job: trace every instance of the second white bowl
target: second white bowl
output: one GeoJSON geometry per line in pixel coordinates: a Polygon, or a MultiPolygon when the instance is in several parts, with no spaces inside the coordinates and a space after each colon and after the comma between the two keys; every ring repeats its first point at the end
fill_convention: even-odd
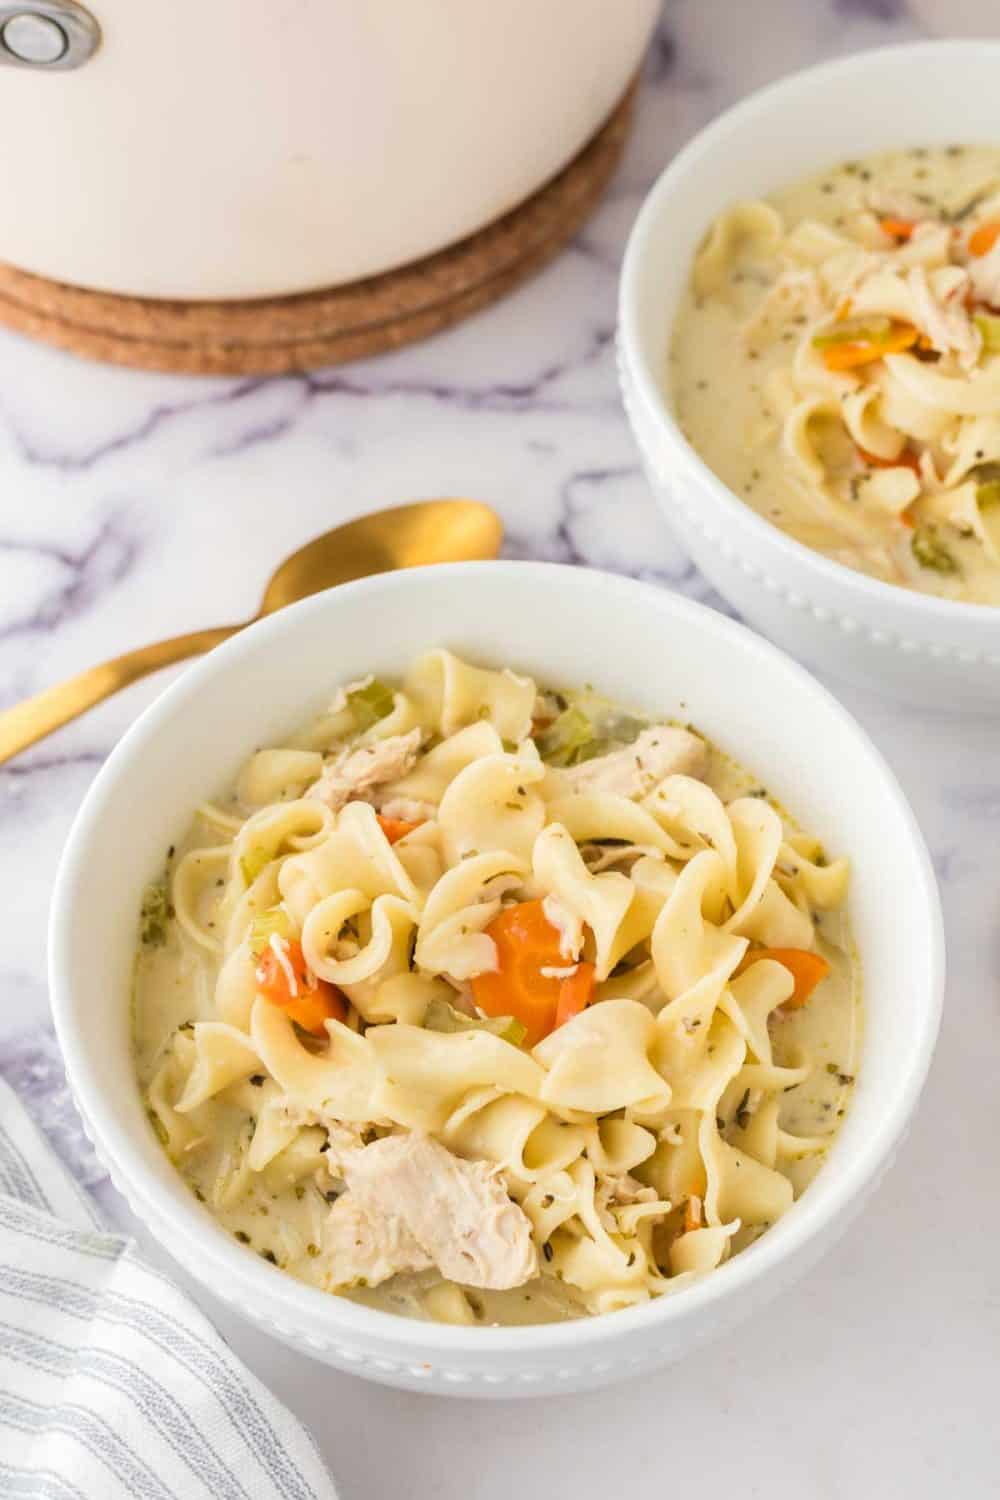
{"type": "Polygon", "coordinates": [[[1000,41],[920,43],[868,52],[803,71],[758,92],[723,115],[679,154],[653,187],[632,232],[625,257],[620,290],[619,371],[625,403],[653,490],[668,520],[702,572],[747,619],[811,664],[927,707],[1000,711],[1000,609],[939,599],[875,580],[815,553],[767,522],[718,479],[687,441],[675,420],[667,390],[667,358],[674,318],[689,279],[694,253],[713,219],[731,203],[773,190],[839,162],[892,148],[958,142],[1000,145],[995,83],[1000,74],[1000,41]]]}

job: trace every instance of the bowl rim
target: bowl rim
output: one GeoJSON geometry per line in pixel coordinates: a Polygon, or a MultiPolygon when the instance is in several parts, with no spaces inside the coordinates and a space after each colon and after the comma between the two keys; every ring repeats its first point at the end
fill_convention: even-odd
{"type": "MultiPolygon", "coordinates": [[[[641,400],[673,444],[690,473],[710,489],[730,520],[746,526],[757,539],[829,584],[852,591],[874,606],[928,617],[928,624],[936,621],[982,625],[995,621],[1000,627],[1000,605],[948,599],[875,578],[828,557],[797,540],[753,509],[717,475],[682,432],[661,383],[643,356],[639,311],[638,282],[660,219],[669,215],[672,195],[679,182],[698,170],[709,156],[759,116],[784,105],[809,82],[896,64],[915,55],[980,54],[984,48],[994,53],[1000,65],[1000,37],[924,39],[865,50],[796,70],[752,91],[699,130],[668,163],[646,195],[629,235],[620,274],[618,305],[619,343],[624,364],[641,400]]],[[[673,329],[673,320],[667,329],[668,341],[673,329]]]]}
{"type": "Polygon", "coordinates": [[[522,1356],[599,1349],[638,1333],[682,1321],[760,1282],[784,1260],[793,1260],[876,1182],[889,1162],[918,1101],[931,1062],[942,1012],[945,966],[943,917],[931,860],[914,813],[881,752],[835,696],[788,655],[745,626],[682,595],[614,573],[545,562],[499,561],[448,564],[402,570],[348,583],[288,607],[252,625],[193,664],[138,716],[97,774],[74,820],[59,864],[51,904],[48,950],[52,1015],[74,1101],[98,1153],[131,1208],[175,1258],[208,1287],[262,1323],[291,1334],[313,1351],[349,1346],[352,1337],[363,1347],[390,1348],[400,1358],[522,1356]],[[735,656],[754,657],[780,667],[796,690],[824,707],[859,747],[903,827],[925,914],[929,961],[908,1069],[898,1080],[892,1108],[823,1196],[800,1198],[781,1238],[764,1235],[753,1246],[701,1280],[637,1307],[569,1322],[483,1329],[432,1323],[364,1306],[313,1288],[251,1256],[196,1204],[164,1194],[147,1174],[138,1145],[117,1120],[113,1102],[102,1095],[89,1062],[86,1019],[74,1001],[73,907],[91,865],[88,856],[106,806],[116,799],[120,779],[154,736],[174,730],[216,679],[232,675],[253,658],[259,646],[298,628],[307,619],[366,595],[415,588],[446,575],[474,579],[486,571],[547,594],[564,585],[593,590],[605,600],[659,616],[661,626],[671,623],[717,636],[735,656]]]}

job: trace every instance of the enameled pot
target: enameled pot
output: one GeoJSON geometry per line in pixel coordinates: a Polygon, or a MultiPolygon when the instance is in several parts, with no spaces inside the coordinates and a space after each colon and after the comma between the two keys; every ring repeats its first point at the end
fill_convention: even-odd
{"type": "Polygon", "coordinates": [[[0,260],[42,276],[97,290],[173,299],[259,298],[337,285],[405,264],[463,238],[518,204],[564,166],[612,112],[642,58],[660,6],[655,0],[338,0],[88,0],[87,10],[69,0],[24,0],[0,9],[0,134],[4,141],[4,190],[0,197],[0,260]]]}

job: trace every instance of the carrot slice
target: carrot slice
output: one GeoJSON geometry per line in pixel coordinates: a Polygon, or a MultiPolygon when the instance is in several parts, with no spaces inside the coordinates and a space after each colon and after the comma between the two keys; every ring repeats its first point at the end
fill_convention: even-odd
{"type": "Polygon", "coordinates": [[[701,1228],[703,1223],[702,1200],[697,1194],[692,1193],[688,1197],[685,1204],[683,1224],[683,1232],[689,1233],[701,1228]]]}
{"type": "Polygon", "coordinates": [[[832,344],[822,349],[822,358],[828,369],[836,372],[850,370],[880,360],[887,354],[902,352],[914,345],[919,337],[917,328],[907,324],[901,324],[892,328],[883,338],[862,342],[848,342],[832,344]]]}
{"type": "Polygon", "coordinates": [[[916,226],[916,221],[893,217],[885,217],[880,220],[880,228],[888,235],[900,241],[906,241],[910,239],[916,226]]]}
{"type": "Polygon", "coordinates": [[[325,1035],[325,1019],[346,1020],[346,1006],[340,991],[333,985],[314,976],[309,970],[300,943],[279,938],[265,948],[259,958],[255,972],[256,989],[259,994],[285,1011],[289,1018],[308,1032],[320,1036],[325,1035]]]}
{"type": "Polygon", "coordinates": [[[738,976],[754,963],[762,959],[769,959],[781,964],[789,970],[795,982],[792,996],[782,1004],[784,1009],[796,1009],[805,1005],[815,988],[830,973],[830,963],[819,954],[806,950],[791,948],[771,948],[763,947],[749,950],[735,971],[738,976]]]}
{"type": "Polygon", "coordinates": [[[420,826],[422,820],[410,821],[385,817],[379,814],[377,820],[390,845],[394,844],[420,826]]]}
{"type": "Polygon", "coordinates": [[[561,1003],[564,1007],[564,1020],[579,1012],[589,1000],[593,984],[593,966],[580,964],[572,976],[562,977],[556,971],[569,966],[561,950],[559,930],[546,918],[541,899],[517,904],[501,912],[485,930],[497,946],[498,970],[475,976],[471,982],[474,1002],[487,1016],[514,1016],[526,1027],[525,1045],[532,1048],[560,1023],[558,1015],[561,1003]],[[570,992],[563,998],[566,985],[570,992]]]}
{"type": "Polygon", "coordinates": [[[920,464],[918,455],[908,448],[904,448],[901,454],[894,459],[886,459],[872,453],[856,444],[859,456],[866,465],[879,468],[904,467],[908,468],[919,475],[920,469],[920,464]]]}
{"type": "Polygon", "coordinates": [[[1000,236],[1000,220],[992,220],[979,225],[971,234],[968,241],[969,253],[975,257],[982,257],[991,251],[1000,236]]]}
{"type": "Polygon", "coordinates": [[[316,984],[316,988],[308,990],[301,996],[284,1007],[286,1013],[292,1021],[311,1034],[322,1037],[326,1036],[325,1021],[331,1018],[345,1023],[347,1016],[346,1005],[338,990],[332,985],[320,980],[316,984]]]}

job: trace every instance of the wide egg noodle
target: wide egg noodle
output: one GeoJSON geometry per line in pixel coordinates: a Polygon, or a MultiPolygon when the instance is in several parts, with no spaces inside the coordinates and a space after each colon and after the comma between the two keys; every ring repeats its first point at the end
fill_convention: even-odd
{"type": "Polygon", "coordinates": [[[484,720],[492,725],[501,739],[518,743],[529,735],[536,694],[534,682],[507,669],[492,671],[474,667],[444,649],[425,654],[413,665],[406,679],[406,692],[419,705],[423,718],[445,737],[474,722],[484,720]]]}

